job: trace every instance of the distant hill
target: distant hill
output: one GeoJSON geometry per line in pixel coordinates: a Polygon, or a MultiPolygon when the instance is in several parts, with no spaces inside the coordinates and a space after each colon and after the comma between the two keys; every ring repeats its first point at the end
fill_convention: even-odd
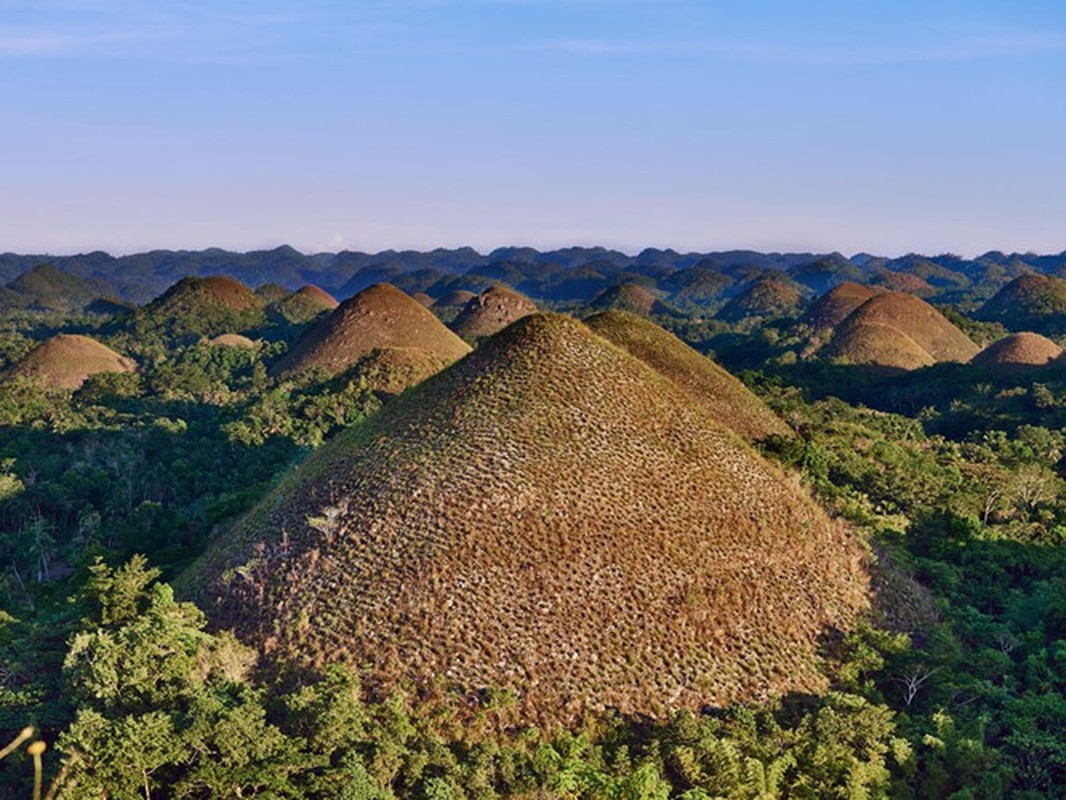
{"type": "Polygon", "coordinates": [[[312,321],[324,313],[328,313],[338,307],[339,303],[334,297],[317,286],[307,285],[273,303],[267,310],[290,324],[302,324],[312,321]]]}
{"type": "Polygon", "coordinates": [[[337,660],[361,667],[368,686],[427,685],[441,679],[471,694],[489,686],[513,691],[524,719],[571,719],[584,708],[616,707],[623,713],[663,717],[669,707],[694,708],[827,688],[818,642],[831,631],[847,630],[869,603],[864,551],[841,526],[829,520],[801,488],[710,417],[677,385],[572,319],[537,314],[519,320],[471,354],[315,452],[237,526],[219,538],[182,582],[215,621],[270,654],[313,665],[337,660]]]}
{"type": "MultiPolygon", "coordinates": [[[[341,304],[329,315],[313,325],[271,370],[274,375],[287,376],[314,367],[334,376],[353,367],[374,351],[399,349],[421,353],[427,364],[449,363],[465,355],[470,347],[447,328],[426,308],[392,285],[378,284],[368,288],[341,304]]],[[[403,362],[409,366],[414,353],[407,352],[403,362]]]]}
{"type": "Polygon", "coordinates": [[[116,293],[115,287],[105,281],[94,279],[87,280],[62,272],[49,264],[42,264],[19,275],[6,286],[7,291],[0,294],[0,307],[23,307],[51,311],[73,311],[86,309],[96,300],[116,293]]]}
{"type": "Polygon", "coordinates": [[[839,325],[835,334],[823,352],[827,357],[842,359],[854,364],[866,364],[908,370],[943,361],[969,361],[979,350],[978,346],[933,307],[919,298],[901,293],[886,292],[872,297],[857,308],[839,325]]]}
{"type": "Polygon", "coordinates": [[[470,340],[492,335],[518,319],[537,312],[537,307],[531,300],[517,292],[504,286],[493,286],[486,290],[479,296],[468,301],[449,327],[462,338],[470,340]]]}
{"type": "Polygon", "coordinates": [[[753,318],[765,318],[772,319],[795,316],[800,310],[804,299],[802,294],[796,286],[786,280],[775,278],[763,278],[752,283],[742,292],[727,303],[716,315],[720,319],[727,322],[734,323],[753,318]]]}
{"type": "Polygon", "coordinates": [[[999,322],[1011,330],[1028,330],[1048,334],[1058,334],[1066,332],[1066,280],[1044,275],[1028,274],[1017,278],[1006,285],[980,308],[976,315],[980,319],[999,322]]]}
{"type": "Polygon", "coordinates": [[[610,288],[599,294],[590,304],[590,308],[599,311],[616,310],[628,312],[642,316],[668,313],[673,310],[644,287],[634,283],[626,282],[610,288]]]}
{"type": "Polygon", "coordinates": [[[1059,345],[1043,336],[1030,332],[1021,332],[1009,336],[992,343],[972,358],[971,363],[977,366],[995,369],[1000,368],[1033,367],[1045,366],[1062,358],[1063,350],[1059,345]]]}
{"type": "Polygon", "coordinates": [[[222,334],[203,341],[204,346],[218,346],[244,348],[252,349],[256,347],[256,342],[245,336],[238,334],[222,334]]]}
{"type": "Polygon", "coordinates": [[[750,441],[764,440],[773,435],[792,437],[794,432],[739,380],[718,365],[651,321],[625,311],[609,311],[592,315],[584,321],[595,333],[622,348],[671,380],[703,408],[710,418],[750,441]]]}
{"type": "Polygon", "coordinates": [[[850,314],[867,301],[876,295],[881,291],[852,282],[845,282],[839,284],[816,300],[800,320],[802,324],[808,325],[817,333],[831,331],[846,319],[850,314]]]}
{"type": "Polygon", "coordinates": [[[89,337],[80,335],[59,334],[37,346],[10,370],[9,375],[26,378],[45,388],[54,389],[78,389],[90,375],[106,372],[133,372],[136,364],[130,359],[122,356],[101,343],[89,337]]]}
{"type": "Polygon", "coordinates": [[[257,330],[265,323],[265,304],[263,299],[245,285],[231,278],[219,276],[204,278],[184,278],[146,306],[134,313],[130,319],[121,323],[121,329],[136,336],[159,335],[176,342],[190,342],[225,333],[235,333],[257,330]]]}

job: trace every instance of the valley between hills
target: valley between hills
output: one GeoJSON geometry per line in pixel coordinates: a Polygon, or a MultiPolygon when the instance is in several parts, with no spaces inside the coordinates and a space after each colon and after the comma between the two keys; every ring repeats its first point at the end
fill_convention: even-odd
{"type": "Polygon", "coordinates": [[[302,253],[287,247],[263,252],[157,251],[121,257],[0,255],[0,740],[0,795],[27,796],[37,771],[53,797],[570,798],[1032,798],[1066,795],[1066,255],[906,256],[647,250],[635,255],[599,248],[302,253]]]}

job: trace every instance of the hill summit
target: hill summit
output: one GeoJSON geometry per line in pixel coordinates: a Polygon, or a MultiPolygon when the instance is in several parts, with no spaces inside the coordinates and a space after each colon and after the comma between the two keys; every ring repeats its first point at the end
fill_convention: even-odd
{"type": "Polygon", "coordinates": [[[602,291],[590,304],[590,307],[598,311],[617,310],[645,316],[666,313],[671,309],[646,288],[634,283],[623,283],[602,291]]]}
{"type": "Polygon", "coordinates": [[[77,389],[93,374],[108,372],[132,372],[135,368],[134,362],[92,338],[83,335],[59,334],[39,345],[30,352],[9,371],[11,375],[24,377],[46,388],[59,389],[77,389]]]}
{"type": "Polygon", "coordinates": [[[1010,335],[989,345],[972,359],[971,363],[978,366],[994,368],[1021,368],[1047,365],[1063,357],[1063,349],[1053,341],[1039,334],[1028,332],[1023,332],[1010,335]]]}
{"type": "Polygon", "coordinates": [[[274,374],[285,376],[316,366],[332,376],[344,372],[375,351],[405,351],[403,362],[409,365],[423,360],[428,370],[419,376],[418,381],[466,354],[470,347],[448,329],[425,307],[392,285],[375,284],[341,304],[332,313],[315,324],[273,368],[274,374]]]}
{"type": "Polygon", "coordinates": [[[570,318],[537,313],[516,322],[461,360],[315,452],[233,529],[217,539],[184,581],[217,625],[229,627],[267,653],[314,665],[337,660],[360,666],[370,686],[445,683],[471,693],[490,687],[513,690],[527,719],[569,719],[583,708],[617,707],[624,712],[664,716],[671,707],[695,708],[793,691],[818,691],[827,687],[818,656],[821,636],[848,627],[869,602],[863,549],[789,478],[715,421],[675,383],[570,318]]]}

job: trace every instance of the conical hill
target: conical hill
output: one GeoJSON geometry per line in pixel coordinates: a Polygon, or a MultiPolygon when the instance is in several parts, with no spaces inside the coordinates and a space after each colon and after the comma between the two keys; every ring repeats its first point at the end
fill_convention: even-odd
{"type": "Polygon", "coordinates": [[[1009,369],[1045,366],[1063,357],[1063,349],[1053,341],[1039,334],[1028,332],[1023,332],[1010,335],[989,345],[972,359],[971,364],[989,368],[1009,369]]]}
{"type": "Polygon", "coordinates": [[[1007,284],[981,307],[979,314],[980,319],[1000,322],[1011,330],[1031,330],[1054,335],[1066,332],[1066,280],[1052,276],[1029,274],[1019,277],[1007,284]]]}
{"type": "Polygon", "coordinates": [[[129,328],[136,338],[157,333],[175,341],[191,341],[224,333],[254,331],[265,322],[265,300],[236,279],[222,276],[187,277],[172,286],[163,294],[135,313],[123,327],[129,328]]]}
{"type": "Polygon", "coordinates": [[[624,311],[643,316],[668,313],[670,309],[645,287],[633,283],[623,283],[607,289],[598,295],[590,304],[591,308],[600,311],[615,310],[624,311]]]}
{"type": "Polygon", "coordinates": [[[337,308],[339,304],[334,297],[317,286],[307,285],[290,294],[273,304],[271,310],[287,322],[298,324],[308,322],[337,308]]]}
{"type": "Polygon", "coordinates": [[[854,364],[865,364],[907,370],[943,361],[967,362],[981,349],[936,309],[922,299],[904,293],[886,292],[873,297],[854,310],[838,327],[834,336],[824,351],[827,356],[846,360],[854,364]]]}
{"type": "Polygon", "coordinates": [[[693,708],[793,691],[821,691],[827,688],[817,653],[824,634],[847,628],[867,604],[868,579],[862,548],[790,479],[714,420],[674,383],[570,318],[537,314],[514,323],[475,351],[317,451],[208,551],[183,581],[218,626],[229,627],[267,653],[311,664],[340,660],[361,667],[370,685],[427,684],[440,680],[469,692],[491,687],[514,691],[526,718],[565,719],[587,707],[663,716],[671,706],[693,708]]]}
{"type": "Polygon", "coordinates": [[[815,301],[800,321],[810,326],[816,332],[828,331],[836,327],[856,309],[881,291],[853,282],[843,282],[834,287],[815,301]]]}
{"type": "Polygon", "coordinates": [[[436,364],[450,363],[466,354],[470,347],[447,328],[425,307],[395,287],[388,284],[375,284],[341,304],[328,316],[316,323],[272,369],[275,375],[290,375],[314,366],[333,376],[350,368],[375,350],[389,350],[399,348],[409,351],[421,351],[436,364]]]}
{"type": "Polygon", "coordinates": [[[10,370],[11,375],[25,377],[45,388],[60,389],[78,389],[90,375],[106,372],[133,372],[136,364],[130,359],[120,355],[102,343],[83,335],[59,334],[37,346],[10,370]]]}
{"type": "Polygon", "coordinates": [[[654,323],[636,315],[620,311],[608,311],[591,316],[584,321],[594,332],[627,351],[670,379],[699,403],[712,419],[749,440],[763,440],[772,435],[793,436],[794,432],[739,380],[710,359],[690,347],[675,336],[654,323]]]}
{"type": "Polygon", "coordinates": [[[525,296],[507,287],[496,285],[487,289],[480,295],[468,301],[461,312],[451,324],[451,328],[460,336],[466,339],[473,339],[493,335],[518,319],[537,312],[537,306],[525,296]]]}

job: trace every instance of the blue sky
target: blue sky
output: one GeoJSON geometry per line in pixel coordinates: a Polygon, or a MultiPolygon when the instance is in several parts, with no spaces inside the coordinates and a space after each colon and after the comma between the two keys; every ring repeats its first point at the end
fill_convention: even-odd
{"type": "Polygon", "coordinates": [[[1066,4],[1055,0],[842,2],[650,0],[280,0],[137,2],[130,0],[0,0],[0,251],[64,253],[220,246],[243,250],[287,243],[305,251],[402,247],[601,244],[635,252],[647,246],[695,250],[735,248],[978,254],[986,249],[1060,251],[1066,246],[1066,4]]]}

